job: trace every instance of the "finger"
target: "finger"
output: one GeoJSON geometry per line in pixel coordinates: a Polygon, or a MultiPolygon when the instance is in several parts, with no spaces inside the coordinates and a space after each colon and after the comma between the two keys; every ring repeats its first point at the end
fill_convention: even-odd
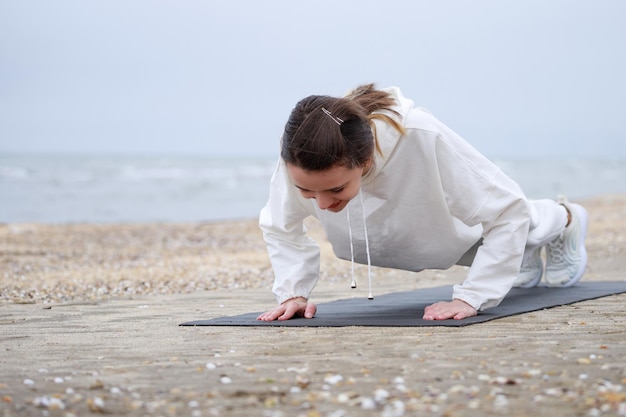
{"type": "Polygon", "coordinates": [[[426,307],[424,311],[423,318],[425,320],[436,320],[439,313],[438,303],[436,303],[426,307]]]}
{"type": "Polygon", "coordinates": [[[434,320],[434,315],[432,314],[432,310],[431,306],[427,306],[424,311],[423,318],[425,320],[434,320]]]}
{"type": "Polygon", "coordinates": [[[257,318],[258,320],[267,321],[273,321],[283,313],[284,308],[283,306],[279,306],[258,316],[257,318]]]}
{"type": "Polygon", "coordinates": [[[444,311],[434,316],[434,320],[446,320],[451,318],[455,316],[456,312],[452,311],[444,311]]]}
{"type": "Polygon", "coordinates": [[[423,318],[426,320],[445,320],[453,317],[458,311],[448,309],[445,305],[438,304],[434,304],[426,308],[423,318]]]}
{"type": "Polygon", "coordinates": [[[454,317],[455,320],[458,320],[463,319],[477,315],[477,312],[474,310],[465,310],[457,313],[454,317]]]}
{"type": "Polygon", "coordinates": [[[306,307],[304,317],[307,318],[313,318],[316,312],[316,305],[312,303],[308,303],[306,307]]]}
{"type": "Polygon", "coordinates": [[[257,320],[265,320],[267,316],[268,318],[269,312],[266,311],[266,312],[261,313],[257,318],[257,320]]]}
{"type": "Polygon", "coordinates": [[[288,310],[286,306],[281,305],[270,312],[270,320],[280,320],[281,318],[286,312],[288,310]]]}
{"type": "Polygon", "coordinates": [[[287,320],[291,318],[296,314],[298,309],[297,305],[291,304],[290,304],[283,310],[281,315],[277,316],[277,320],[287,320]]]}
{"type": "Polygon", "coordinates": [[[257,317],[257,320],[266,321],[270,321],[272,320],[270,314],[269,316],[269,312],[265,312],[257,317]]]}

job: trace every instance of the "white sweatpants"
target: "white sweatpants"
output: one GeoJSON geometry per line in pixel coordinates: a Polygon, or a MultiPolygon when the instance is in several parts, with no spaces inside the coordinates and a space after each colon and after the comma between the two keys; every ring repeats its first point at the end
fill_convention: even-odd
{"type": "Polygon", "coordinates": [[[524,257],[524,261],[537,249],[550,243],[564,231],[568,220],[568,213],[565,207],[555,201],[548,199],[540,200],[529,200],[530,212],[531,219],[524,257]]]}
{"type": "MultiPolygon", "coordinates": [[[[535,250],[546,245],[563,233],[567,223],[567,211],[564,206],[553,200],[546,199],[540,200],[529,200],[530,216],[530,221],[529,232],[522,264],[526,261],[535,250]]],[[[481,239],[471,248],[457,261],[457,265],[470,266],[472,263],[478,248],[482,243],[481,239]]]]}

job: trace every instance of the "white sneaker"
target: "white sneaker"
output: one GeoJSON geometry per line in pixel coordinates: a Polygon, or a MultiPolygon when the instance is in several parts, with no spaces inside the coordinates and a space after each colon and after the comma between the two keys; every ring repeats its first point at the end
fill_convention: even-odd
{"type": "Polygon", "coordinates": [[[564,200],[559,202],[565,206],[571,216],[570,224],[565,229],[563,233],[557,238],[546,246],[547,257],[545,272],[546,284],[550,287],[568,287],[577,283],[581,278],[584,273],[587,262],[587,255],[584,242],[586,237],[588,222],[588,215],[585,209],[581,206],[577,204],[573,204],[564,200]]]}
{"type": "Polygon", "coordinates": [[[541,251],[542,247],[539,247],[531,252],[524,254],[524,259],[518,276],[513,286],[521,288],[531,288],[536,286],[541,280],[544,268],[541,256],[541,251]]]}

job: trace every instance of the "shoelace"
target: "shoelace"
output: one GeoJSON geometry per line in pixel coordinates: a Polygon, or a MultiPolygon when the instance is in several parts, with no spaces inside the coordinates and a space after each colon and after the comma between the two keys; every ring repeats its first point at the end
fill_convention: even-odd
{"type": "Polygon", "coordinates": [[[563,262],[564,256],[564,241],[563,236],[559,236],[559,237],[552,241],[548,245],[550,249],[548,252],[550,257],[551,263],[555,263],[554,264],[563,262]]]}

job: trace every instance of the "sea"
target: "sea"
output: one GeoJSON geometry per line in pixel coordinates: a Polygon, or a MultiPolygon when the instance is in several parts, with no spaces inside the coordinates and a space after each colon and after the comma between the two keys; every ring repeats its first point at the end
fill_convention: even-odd
{"type": "MultiPolygon", "coordinates": [[[[276,157],[230,157],[139,155],[71,154],[0,153],[0,223],[38,223],[53,224],[76,223],[165,223],[208,222],[257,218],[268,197],[269,182],[277,162],[276,157]]],[[[491,158],[504,172],[517,181],[529,198],[556,198],[558,194],[566,195],[571,201],[615,193],[626,193],[626,160],[570,159],[522,159],[491,158]]]]}

